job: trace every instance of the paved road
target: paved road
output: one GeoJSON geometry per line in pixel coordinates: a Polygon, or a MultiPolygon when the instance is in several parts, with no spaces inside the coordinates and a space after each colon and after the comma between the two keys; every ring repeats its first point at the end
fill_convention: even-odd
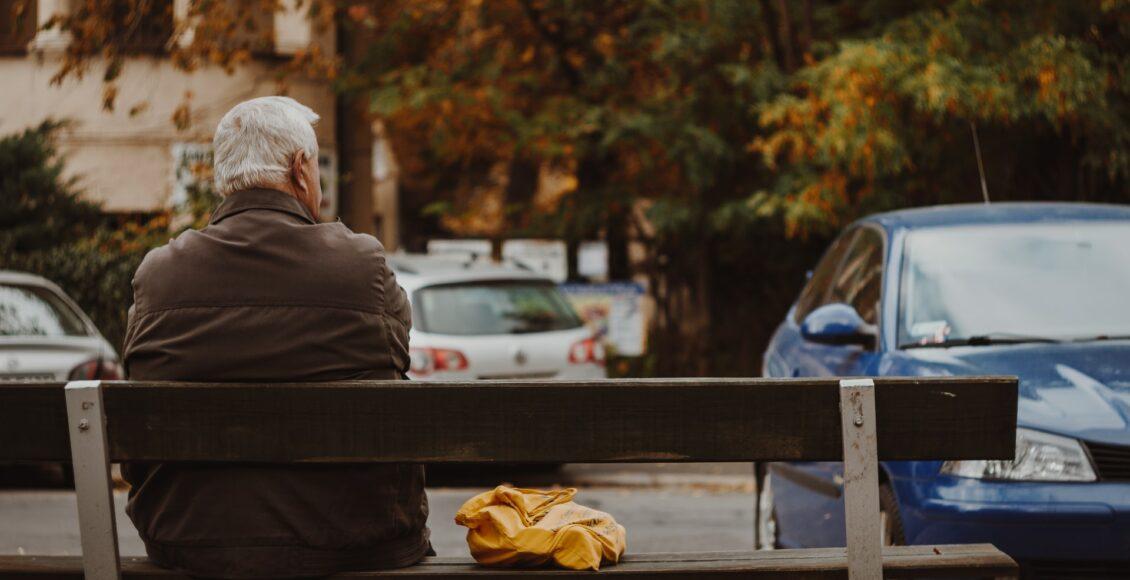
{"type": "MultiPolygon", "coordinates": [[[[453,516],[464,500],[502,481],[524,486],[548,486],[554,483],[579,487],[578,502],[613,514],[628,530],[629,551],[640,552],[728,550],[748,549],[753,543],[753,486],[751,468],[746,464],[680,465],[613,465],[570,465],[557,472],[440,473],[430,478],[438,486],[427,489],[432,511],[429,523],[433,533],[433,543],[440,555],[467,555],[463,529],[453,523],[453,516]]],[[[74,555],[80,553],[74,492],[61,489],[0,489],[0,554],[29,554],[74,555]]],[[[116,494],[121,552],[125,555],[144,555],[143,547],[124,512],[124,491],[116,494]]]]}

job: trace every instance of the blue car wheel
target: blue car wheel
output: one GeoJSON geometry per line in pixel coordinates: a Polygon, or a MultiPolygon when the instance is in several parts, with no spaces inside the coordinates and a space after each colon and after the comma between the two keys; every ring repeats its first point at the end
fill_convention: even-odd
{"type": "Polygon", "coordinates": [[[882,546],[906,545],[905,535],[896,497],[893,490],[889,484],[884,483],[880,487],[880,507],[882,546]]]}

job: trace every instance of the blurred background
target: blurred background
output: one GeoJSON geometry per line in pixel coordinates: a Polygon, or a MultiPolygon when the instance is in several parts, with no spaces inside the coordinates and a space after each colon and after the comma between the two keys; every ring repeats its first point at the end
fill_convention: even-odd
{"type": "Polygon", "coordinates": [[[114,348],[120,351],[132,274],[144,253],[186,228],[203,225],[216,202],[209,179],[211,133],[220,116],[240,100],[267,94],[289,94],[322,114],[317,128],[326,196],[324,217],[377,236],[389,250],[505,259],[554,279],[605,339],[610,376],[760,375],[763,348],[831,235],[857,217],[883,209],[983,200],[978,156],[992,200],[1130,201],[1130,3],[1117,0],[1027,1],[525,0],[0,0],[0,267],[46,276],[77,301],[114,348]]]}

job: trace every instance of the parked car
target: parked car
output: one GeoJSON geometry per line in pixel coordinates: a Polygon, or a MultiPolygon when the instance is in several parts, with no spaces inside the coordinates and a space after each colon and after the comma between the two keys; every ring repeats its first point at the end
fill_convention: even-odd
{"type": "Polygon", "coordinates": [[[0,383],[62,381],[88,379],[120,380],[123,374],[117,353],[83,312],[58,286],[41,277],[25,273],[0,270],[0,383]]]}
{"type": "Polygon", "coordinates": [[[526,269],[478,260],[436,256],[398,255],[390,258],[390,263],[412,304],[413,326],[410,335],[411,359],[410,377],[417,380],[595,378],[605,378],[603,345],[584,324],[551,280],[526,269]]]}
{"type": "MultiPolygon", "coordinates": [[[[997,204],[906,210],[870,216],[848,227],[827,250],[765,352],[763,374],[768,377],[1014,375],[1020,378],[1017,449],[1014,461],[883,462],[880,476],[884,542],[891,544],[992,543],[1017,559],[1029,577],[1122,577],[1130,575],[1130,207],[1057,203],[997,204]]],[[[777,463],[769,465],[761,491],[758,532],[763,546],[804,547],[845,545],[840,463],[777,463]]]]}

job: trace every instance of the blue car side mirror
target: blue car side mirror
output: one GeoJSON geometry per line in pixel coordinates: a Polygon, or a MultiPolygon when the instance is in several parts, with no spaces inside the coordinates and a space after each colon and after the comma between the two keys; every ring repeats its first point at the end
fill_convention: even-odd
{"type": "Polygon", "coordinates": [[[809,313],[802,322],[800,332],[804,339],[813,342],[832,345],[859,345],[869,349],[874,348],[877,334],[874,326],[866,323],[854,308],[844,303],[832,303],[821,306],[809,313]]]}

